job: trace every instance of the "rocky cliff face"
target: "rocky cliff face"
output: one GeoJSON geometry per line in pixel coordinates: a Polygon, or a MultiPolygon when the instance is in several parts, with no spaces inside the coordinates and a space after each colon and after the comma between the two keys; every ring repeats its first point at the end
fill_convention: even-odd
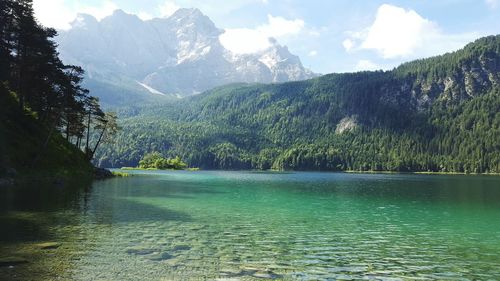
{"type": "Polygon", "coordinates": [[[136,16],[118,10],[112,15],[100,21],[88,15],[79,15],[69,31],[62,31],[57,39],[61,56],[66,63],[82,65],[88,74],[90,89],[102,96],[102,88],[111,89],[102,85],[112,82],[111,88],[119,88],[125,85],[128,91],[141,91],[145,94],[183,97],[205,91],[214,87],[237,82],[257,82],[264,83],[294,81],[312,78],[315,74],[304,68],[299,58],[291,54],[286,47],[279,45],[275,40],[269,49],[256,54],[236,55],[225,49],[218,39],[224,31],[216,27],[214,23],[197,9],[180,9],[170,17],[143,21],[136,16]],[[92,89],[96,83],[101,86],[92,89]]]}
{"type": "MultiPolygon", "coordinates": [[[[384,83],[381,87],[382,96],[381,100],[386,103],[396,106],[405,106],[418,111],[422,111],[427,109],[437,101],[447,104],[457,104],[462,101],[474,98],[482,94],[495,87],[500,85],[500,58],[496,52],[492,51],[479,54],[454,58],[455,54],[450,54],[433,58],[423,61],[417,61],[403,65],[394,71],[397,80],[391,80],[390,83],[384,83]],[[445,65],[444,60],[457,60],[456,64],[451,66],[445,65]],[[434,66],[432,70],[425,69],[430,65],[434,66]]],[[[464,49],[463,53],[468,52],[474,54],[475,50],[471,49],[474,45],[470,45],[464,49]]]]}

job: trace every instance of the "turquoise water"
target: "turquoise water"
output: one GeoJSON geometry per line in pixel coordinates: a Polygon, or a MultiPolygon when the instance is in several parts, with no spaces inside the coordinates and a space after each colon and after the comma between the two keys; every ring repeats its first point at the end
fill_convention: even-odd
{"type": "Polygon", "coordinates": [[[24,257],[29,263],[0,267],[0,279],[5,280],[249,280],[273,279],[304,280],[500,280],[500,178],[483,176],[373,175],[331,173],[188,172],[134,172],[135,176],[96,182],[90,187],[73,188],[49,187],[22,187],[0,190],[0,222],[3,226],[0,237],[1,256],[24,257]],[[61,247],[54,249],[42,249],[37,245],[44,242],[59,242],[61,247]]]}

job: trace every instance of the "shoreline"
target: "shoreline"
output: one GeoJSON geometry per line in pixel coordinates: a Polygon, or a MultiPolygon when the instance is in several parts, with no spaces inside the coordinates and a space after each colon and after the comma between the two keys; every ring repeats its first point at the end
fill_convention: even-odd
{"type": "Polygon", "coordinates": [[[422,172],[407,172],[385,171],[365,171],[351,170],[339,171],[317,170],[272,170],[274,169],[264,170],[253,169],[247,170],[229,170],[215,169],[205,170],[194,168],[196,169],[185,169],[181,170],[169,169],[165,170],[157,169],[147,169],[127,167],[123,167],[119,168],[107,168],[111,169],[127,171],[135,171],[133,170],[142,171],[236,171],[234,172],[241,171],[264,172],[274,172],[278,173],[295,172],[308,172],[331,173],[361,174],[388,174],[427,175],[439,175],[462,176],[500,176],[500,173],[475,173],[453,172],[434,172],[430,171],[422,172]]]}
{"type": "Polygon", "coordinates": [[[145,168],[127,167],[123,167],[119,168],[107,168],[105,169],[110,169],[126,171],[198,171],[200,170],[199,168],[195,168],[177,169],[167,169],[149,168],[145,168]]]}
{"type": "Polygon", "coordinates": [[[453,172],[405,172],[383,171],[356,171],[351,170],[347,171],[340,171],[344,173],[357,174],[401,174],[422,175],[444,175],[463,176],[500,176],[500,173],[475,173],[453,172]]]}

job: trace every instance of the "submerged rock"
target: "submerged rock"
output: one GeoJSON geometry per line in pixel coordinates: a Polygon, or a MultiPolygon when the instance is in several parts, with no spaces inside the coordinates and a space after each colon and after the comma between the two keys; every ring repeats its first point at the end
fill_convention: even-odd
{"type": "Polygon", "coordinates": [[[186,251],[191,249],[191,246],[185,245],[177,245],[173,247],[172,250],[173,251],[175,252],[180,251],[186,251]]]}
{"type": "Polygon", "coordinates": [[[269,279],[282,279],[283,277],[283,275],[277,274],[273,272],[267,271],[265,272],[257,272],[252,275],[252,276],[256,278],[269,279]]]}
{"type": "Polygon", "coordinates": [[[94,168],[94,178],[98,180],[108,179],[109,178],[113,178],[114,176],[112,172],[106,169],[100,168],[94,168]]]}
{"type": "Polygon", "coordinates": [[[148,255],[160,252],[156,249],[142,248],[130,248],[126,250],[127,253],[131,255],[148,255]]]}
{"type": "Polygon", "coordinates": [[[7,167],[6,172],[7,177],[11,178],[15,178],[17,175],[18,174],[16,169],[12,168],[8,168],[7,167]]]}
{"type": "Polygon", "coordinates": [[[0,178],[0,187],[8,187],[13,186],[15,182],[14,183],[14,179],[10,178],[0,178]]]}
{"type": "Polygon", "coordinates": [[[36,244],[36,248],[37,247],[41,249],[55,249],[59,248],[62,244],[57,242],[48,242],[44,243],[36,244]]]}
{"type": "Polygon", "coordinates": [[[60,178],[57,178],[52,181],[52,182],[55,186],[59,187],[63,187],[65,184],[65,183],[64,179],[60,178]]]}
{"type": "Polygon", "coordinates": [[[159,261],[168,260],[174,258],[174,256],[169,254],[169,253],[164,252],[164,253],[153,255],[149,258],[154,261],[159,261]]]}
{"type": "Polygon", "coordinates": [[[14,266],[27,263],[29,261],[21,257],[0,257],[0,267],[14,266]]]}

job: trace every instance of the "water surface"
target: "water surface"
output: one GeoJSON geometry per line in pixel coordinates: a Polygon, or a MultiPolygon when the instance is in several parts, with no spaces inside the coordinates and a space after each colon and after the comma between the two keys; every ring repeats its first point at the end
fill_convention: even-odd
{"type": "Polygon", "coordinates": [[[26,186],[0,189],[0,258],[10,256],[25,258],[29,263],[9,267],[0,266],[0,279],[5,280],[211,280],[258,280],[263,279],[318,280],[496,280],[500,279],[500,178],[483,176],[371,175],[331,173],[188,172],[134,172],[135,176],[96,182],[91,186],[77,187],[26,186]],[[39,243],[58,242],[61,246],[55,249],[41,249],[39,243]]]}

